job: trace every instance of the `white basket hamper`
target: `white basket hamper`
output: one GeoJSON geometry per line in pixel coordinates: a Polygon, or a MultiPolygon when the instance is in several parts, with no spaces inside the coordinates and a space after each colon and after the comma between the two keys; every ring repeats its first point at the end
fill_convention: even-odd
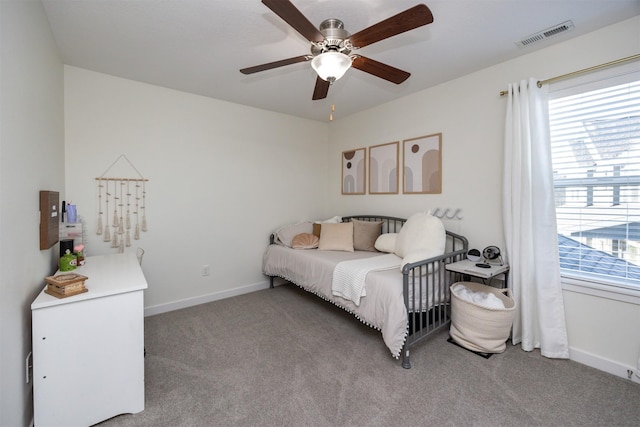
{"type": "Polygon", "coordinates": [[[516,305],[509,289],[500,289],[474,282],[456,282],[451,287],[451,317],[450,336],[458,344],[469,350],[486,353],[503,353],[506,348],[506,343],[511,331],[516,305]],[[505,308],[489,308],[464,299],[457,295],[455,286],[461,284],[473,292],[485,292],[493,294],[504,303],[505,308]]]}

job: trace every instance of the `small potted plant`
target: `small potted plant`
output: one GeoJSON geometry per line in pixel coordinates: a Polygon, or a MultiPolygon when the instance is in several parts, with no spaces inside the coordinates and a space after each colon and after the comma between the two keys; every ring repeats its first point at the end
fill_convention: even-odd
{"type": "Polygon", "coordinates": [[[77,266],[81,266],[85,264],[85,259],[83,253],[84,245],[77,245],[75,246],[74,247],[74,251],[76,255],[77,261],[77,266]]]}

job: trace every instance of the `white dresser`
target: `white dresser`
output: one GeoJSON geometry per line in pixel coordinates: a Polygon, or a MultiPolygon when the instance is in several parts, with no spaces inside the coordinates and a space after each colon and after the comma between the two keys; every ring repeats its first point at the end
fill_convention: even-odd
{"type": "Polygon", "coordinates": [[[123,413],[137,413],[144,410],[144,321],[143,291],[148,286],[136,256],[132,254],[114,254],[86,258],[86,264],[72,272],[89,277],[85,282],[88,292],[61,299],[41,292],[31,305],[32,313],[34,400],[34,423],[36,427],[53,426],[89,426],[123,413]]]}

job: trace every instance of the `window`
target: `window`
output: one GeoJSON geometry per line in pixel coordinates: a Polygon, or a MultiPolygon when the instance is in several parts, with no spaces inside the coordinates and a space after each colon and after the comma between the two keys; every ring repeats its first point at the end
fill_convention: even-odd
{"type": "Polygon", "coordinates": [[[571,276],[640,290],[640,77],[636,74],[626,76],[620,84],[620,78],[609,81],[602,81],[594,88],[593,83],[550,93],[549,109],[560,261],[562,276],[571,276]]]}

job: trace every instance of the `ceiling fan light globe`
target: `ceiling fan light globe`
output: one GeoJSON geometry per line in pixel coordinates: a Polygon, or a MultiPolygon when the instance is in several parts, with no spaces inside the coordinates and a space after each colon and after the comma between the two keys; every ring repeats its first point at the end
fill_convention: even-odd
{"type": "Polygon", "coordinates": [[[338,52],[326,52],[314,57],[311,63],[311,66],[321,79],[332,83],[342,77],[351,66],[352,60],[348,55],[338,52]]]}

